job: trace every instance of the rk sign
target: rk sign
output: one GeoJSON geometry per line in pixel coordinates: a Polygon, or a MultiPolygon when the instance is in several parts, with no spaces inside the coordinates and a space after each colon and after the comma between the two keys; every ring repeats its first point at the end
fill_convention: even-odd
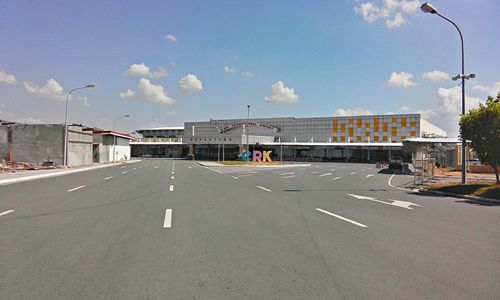
{"type": "Polygon", "coordinates": [[[272,161],[270,157],[272,153],[272,151],[261,151],[255,150],[252,155],[252,151],[246,151],[242,152],[242,160],[244,161],[263,162],[272,162],[272,161]]]}

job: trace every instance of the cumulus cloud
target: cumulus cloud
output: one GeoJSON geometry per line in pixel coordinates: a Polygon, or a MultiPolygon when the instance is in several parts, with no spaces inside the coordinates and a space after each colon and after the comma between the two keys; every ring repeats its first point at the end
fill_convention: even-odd
{"type": "Polygon", "coordinates": [[[245,72],[241,72],[241,74],[242,76],[247,78],[255,76],[254,75],[253,73],[248,71],[243,71],[245,72]]]}
{"type": "Polygon", "coordinates": [[[179,82],[179,89],[180,93],[185,94],[194,94],[202,90],[203,86],[202,81],[198,79],[195,75],[191,74],[188,74],[182,78],[179,82]]]}
{"type": "Polygon", "coordinates": [[[177,39],[175,35],[171,34],[166,34],[165,36],[165,40],[166,39],[169,41],[173,42],[177,41],[177,39]]]}
{"type": "Polygon", "coordinates": [[[175,116],[177,114],[175,110],[171,110],[173,111],[168,111],[167,114],[169,116],[175,116]]]}
{"type": "Polygon", "coordinates": [[[233,73],[237,71],[233,68],[228,66],[224,66],[224,71],[229,73],[233,73]]]}
{"type": "Polygon", "coordinates": [[[388,19],[385,21],[387,28],[391,29],[400,27],[407,22],[403,17],[401,13],[397,13],[394,18],[395,19],[388,19]]]}
{"type": "Polygon", "coordinates": [[[28,81],[23,82],[25,89],[30,93],[40,97],[45,98],[64,101],[66,99],[66,95],[62,86],[54,79],[50,78],[46,83],[46,84],[42,86],[38,86],[32,82],[28,81]]]}
{"type": "MultiPolygon", "coordinates": [[[[445,88],[440,88],[436,91],[439,98],[439,106],[437,112],[441,117],[446,118],[455,118],[461,114],[462,100],[461,87],[455,87],[447,89],[445,88]]],[[[472,108],[477,108],[479,105],[479,103],[482,103],[481,99],[476,97],[466,97],[465,101],[466,105],[466,111],[472,108]]]]}
{"type": "Polygon", "coordinates": [[[472,88],[473,90],[477,90],[485,93],[490,96],[495,97],[500,91],[500,81],[493,83],[493,86],[487,86],[478,84],[473,86],[472,88]]]}
{"type": "Polygon", "coordinates": [[[342,108],[335,110],[333,114],[335,116],[349,116],[368,115],[373,115],[373,114],[370,110],[362,108],[347,109],[343,109],[342,108]]]}
{"type": "Polygon", "coordinates": [[[139,63],[141,64],[132,64],[129,68],[124,74],[128,76],[138,76],[144,78],[155,79],[157,78],[169,76],[169,73],[165,70],[163,68],[159,68],[159,71],[153,72],[152,72],[148,66],[143,63],[139,63]]]}
{"type": "Polygon", "coordinates": [[[17,82],[17,80],[15,76],[6,72],[5,70],[1,69],[0,70],[0,83],[11,84],[16,84],[17,82]]]}
{"type": "Polygon", "coordinates": [[[167,96],[167,92],[162,85],[158,85],[152,84],[149,79],[141,78],[138,85],[137,89],[133,91],[129,89],[124,92],[120,93],[120,97],[124,99],[131,98],[135,98],[156,103],[165,104],[175,104],[175,100],[167,96]]]}
{"type": "Polygon", "coordinates": [[[365,21],[369,23],[372,23],[380,19],[385,20],[386,26],[388,28],[397,28],[408,22],[404,17],[404,14],[410,14],[415,12],[421,4],[421,2],[417,0],[384,0],[382,5],[378,5],[373,2],[365,2],[358,6],[354,7],[354,11],[362,16],[365,21]]]}
{"type": "Polygon", "coordinates": [[[283,81],[280,80],[275,83],[272,87],[272,94],[271,96],[267,96],[266,95],[265,100],[269,102],[289,104],[293,104],[298,102],[299,100],[299,96],[295,93],[293,88],[290,88],[285,86],[283,81]]]}
{"type": "Polygon", "coordinates": [[[429,72],[423,74],[422,77],[423,78],[429,81],[434,82],[440,82],[448,80],[451,78],[449,74],[442,71],[436,70],[429,72]]]}
{"type": "Polygon", "coordinates": [[[390,77],[387,83],[389,87],[401,87],[405,88],[412,87],[417,85],[418,84],[412,81],[413,75],[413,74],[405,72],[395,73],[397,72],[392,72],[390,77]]]}

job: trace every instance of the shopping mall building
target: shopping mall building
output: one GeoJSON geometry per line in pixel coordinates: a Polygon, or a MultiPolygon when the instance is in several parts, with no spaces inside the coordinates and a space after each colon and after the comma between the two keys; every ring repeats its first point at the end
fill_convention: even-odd
{"type": "Polygon", "coordinates": [[[198,159],[231,160],[238,159],[248,144],[250,151],[272,151],[271,158],[275,160],[297,160],[320,161],[350,160],[355,161],[387,161],[391,157],[398,157],[402,155],[402,141],[425,137],[444,137],[447,133],[421,118],[420,114],[399,114],[397,115],[381,115],[334,117],[296,118],[292,117],[241,119],[226,119],[184,123],[184,127],[168,127],[137,130],[143,137],[132,141],[132,156],[169,157],[194,157],[198,159]]]}

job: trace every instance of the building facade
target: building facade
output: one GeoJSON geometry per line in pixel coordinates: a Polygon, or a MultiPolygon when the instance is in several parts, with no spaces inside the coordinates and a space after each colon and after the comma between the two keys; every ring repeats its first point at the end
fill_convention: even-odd
{"type": "Polygon", "coordinates": [[[135,138],[130,142],[132,156],[137,157],[160,157],[179,158],[187,155],[187,148],[183,143],[184,127],[162,127],[158,128],[139,129],[135,131],[143,137],[135,138]]]}
{"type": "Polygon", "coordinates": [[[110,131],[97,130],[93,132],[93,163],[99,163],[117,161],[130,160],[131,156],[131,151],[130,140],[132,140],[132,136],[126,134],[110,131]]]}

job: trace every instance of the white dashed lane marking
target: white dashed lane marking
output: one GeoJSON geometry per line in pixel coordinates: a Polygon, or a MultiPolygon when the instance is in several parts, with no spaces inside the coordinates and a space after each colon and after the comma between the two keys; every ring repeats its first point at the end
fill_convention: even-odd
{"type": "Polygon", "coordinates": [[[109,176],[109,177],[104,178],[104,180],[108,180],[112,178],[113,178],[113,176],[109,176]]]}
{"type": "Polygon", "coordinates": [[[1,213],[0,212],[0,216],[3,216],[13,212],[15,212],[15,210],[8,210],[6,211],[5,211],[1,213]]]}
{"type": "Polygon", "coordinates": [[[163,228],[171,228],[172,216],[172,209],[166,209],[165,214],[164,223],[163,228]]]}
{"type": "Polygon", "coordinates": [[[80,189],[85,187],[85,185],[81,185],[83,186],[79,186],[72,189],[67,190],[67,192],[72,192],[80,189]]]}
{"type": "Polygon", "coordinates": [[[321,175],[318,177],[322,177],[332,175],[332,173],[326,173],[321,175]]]}
{"type": "Polygon", "coordinates": [[[336,177],[334,178],[330,179],[333,181],[340,179],[342,177],[336,177]]]}
{"type": "Polygon", "coordinates": [[[266,188],[261,186],[255,186],[258,188],[268,192],[272,192],[272,190],[266,188]]]}
{"type": "Polygon", "coordinates": [[[358,222],[341,216],[325,210],[318,208],[316,208],[316,210],[323,213],[334,217],[344,221],[348,222],[357,226],[365,228],[368,227],[368,226],[358,222]]]}

